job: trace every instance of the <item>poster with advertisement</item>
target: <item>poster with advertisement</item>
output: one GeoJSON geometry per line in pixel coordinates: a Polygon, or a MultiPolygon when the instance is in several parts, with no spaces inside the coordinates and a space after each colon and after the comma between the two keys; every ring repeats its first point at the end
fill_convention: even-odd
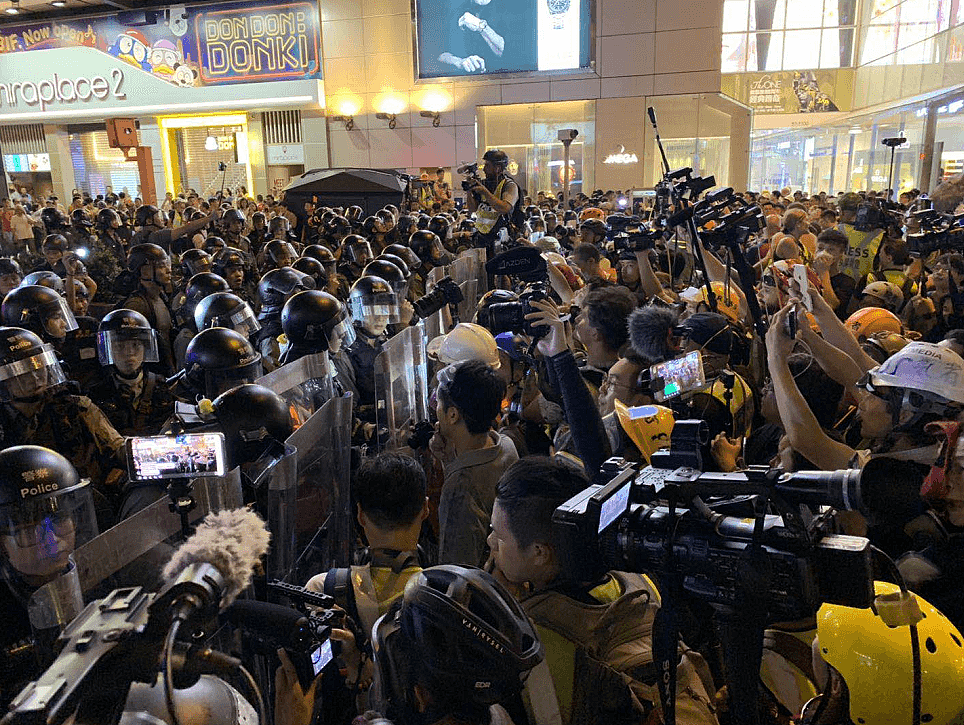
{"type": "Polygon", "coordinates": [[[724,75],[722,81],[723,92],[751,107],[756,113],[771,114],[823,113],[849,110],[853,72],[849,68],[840,70],[794,71],[724,75]]]}
{"type": "Polygon", "coordinates": [[[156,20],[153,24],[130,27],[122,23],[123,14],[93,18],[57,20],[22,26],[4,26],[0,31],[0,53],[16,53],[79,46],[93,48],[176,86],[186,87],[296,79],[321,78],[320,25],[316,3],[300,0],[278,0],[272,3],[233,3],[214,5],[183,6],[144,11],[147,18],[156,20]]]}
{"type": "Polygon", "coordinates": [[[591,67],[590,22],[593,0],[537,0],[528,4],[509,0],[415,0],[416,18],[416,59],[419,79],[459,76],[477,76],[504,73],[567,70],[591,67]]]}

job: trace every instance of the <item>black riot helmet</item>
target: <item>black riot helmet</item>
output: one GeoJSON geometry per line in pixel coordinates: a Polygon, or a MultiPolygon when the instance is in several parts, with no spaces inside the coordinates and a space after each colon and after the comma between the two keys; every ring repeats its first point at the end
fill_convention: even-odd
{"type": "Polygon", "coordinates": [[[317,244],[306,246],[303,252],[303,257],[310,257],[319,261],[325,268],[330,277],[336,270],[337,261],[329,248],[323,245],[317,244]]]}
{"type": "Polygon", "coordinates": [[[215,235],[208,235],[204,241],[204,251],[208,252],[212,257],[216,257],[220,252],[227,248],[227,245],[225,241],[222,237],[215,235]]]}
{"type": "Polygon", "coordinates": [[[100,364],[105,366],[114,365],[128,353],[131,341],[143,345],[143,362],[155,362],[159,361],[157,334],[144,315],[136,311],[122,308],[110,312],[103,318],[98,327],[97,342],[98,357],[100,364]]]}
{"type": "Polygon", "coordinates": [[[363,275],[379,277],[388,281],[395,293],[399,301],[403,300],[407,293],[408,282],[401,270],[395,265],[389,261],[376,259],[366,265],[363,271],[363,275]]]}
{"type": "Polygon", "coordinates": [[[304,274],[289,267],[271,270],[262,277],[258,285],[258,295],[261,305],[259,318],[263,319],[267,317],[280,314],[285,303],[290,296],[296,293],[310,288],[304,274]]]}
{"type": "Polygon", "coordinates": [[[73,465],[62,455],[48,448],[32,445],[11,446],[0,452],[0,535],[9,541],[0,546],[0,550],[16,547],[19,555],[14,559],[4,553],[1,558],[5,560],[4,575],[28,575],[36,580],[50,581],[69,568],[69,555],[79,546],[88,542],[98,533],[90,483],[86,478],[82,480],[73,465]]]}
{"type": "Polygon", "coordinates": [[[378,219],[374,216],[368,216],[361,222],[362,230],[366,236],[371,236],[378,233],[376,226],[378,223],[378,219]]]}
{"type": "Polygon", "coordinates": [[[69,249],[69,244],[66,238],[61,234],[57,233],[47,234],[42,243],[42,250],[54,250],[66,253],[69,249]]]}
{"type": "Polygon", "coordinates": [[[87,229],[93,227],[93,222],[89,213],[86,209],[79,208],[73,210],[71,213],[71,224],[75,227],[87,229]]]}
{"type": "Polygon", "coordinates": [[[490,149],[484,153],[482,157],[484,161],[489,161],[498,167],[503,171],[508,167],[509,159],[506,153],[498,149],[490,149]]]}
{"type": "Polygon", "coordinates": [[[405,279],[408,280],[411,276],[411,271],[407,263],[400,257],[394,254],[386,252],[382,252],[376,259],[390,262],[398,268],[402,273],[405,279]]]}
{"type": "Polygon", "coordinates": [[[358,205],[352,205],[347,208],[345,215],[348,220],[352,222],[358,222],[361,218],[363,211],[362,207],[358,205]]]}
{"type": "Polygon", "coordinates": [[[24,328],[4,326],[0,328],[0,399],[7,401],[37,402],[45,392],[57,386],[64,385],[67,380],[54,349],[51,345],[46,343],[35,333],[24,328]]]}
{"type": "Polygon", "coordinates": [[[220,430],[224,433],[227,463],[229,468],[259,460],[267,452],[273,451],[279,456],[284,452],[284,443],[293,431],[293,422],[286,403],[282,398],[271,390],[258,384],[242,384],[224,392],[213,400],[212,408],[220,430]]]}
{"type": "Polygon", "coordinates": [[[351,224],[348,219],[343,216],[335,215],[329,221],[326,227],[326,231],[328,235],[335,238],[339,238],[350,233],[352,228],[351,224]]]}
{"type": "Polygon", "coordinates": [[[41,210],[40,216],[45,228],[48,233],[52,233],[64,228],[67,226],[66,221],[63,215],[59,210],[53,207],[46,207],[41,210]]]}
{"type": "Polygon", "coordinates": [[[293,246],[288,242],[281,239],[271,239],[265,246],[265,252],[267,256],[278,267],[289,266],[298,256],[293,246]]]}
{"type": "Polygon", "coordinates": [[[433,259],[433,252],[441,253],[442,249],[441,241],[437,234],[426,229],[421,229],[410,236],[409,246],[422,262],[427,262],[431,263],[433,259]]]}
{"type": "Polygon", "coordinates": [[[215,273],[225,277],[228,271],[233,268],[238,268],[245,269],[247,266],[247,259],[242,251],[231,247],[225,247],[214,257],[212,269],[215,273]]]}
{"type": "Polygon", "coordinates": [[[22,271],[20,265],[15,259],[7,257],[0,257],[0,276],[11,274],[16,274],[22,276],[22,271]]]}
{"type": "Polygon", "coordinates": [[[21,284],[23,277],[22,271],[18,262],[12,258],[0,257],[0,296],[4,295],[21,284]]]}
{"type": "Polygon", "coordinates": [[[152,226],[161,228],[165,226],[165,217],[159,208],[153,205],[142,205],[135,210],[134,221],[135,226],[140,227],[147,227],[152,226]]]}
{"type": "Polygon", "coordinates": [[[410,270],[414,270],[421,266],[422,262],[416,253],[409,247],[403,244],[394,243],[389,245],[384,249],[384,253],[394,254],[403,259],[408,266],[410,270]]]}
{"type": "Polygon", "coordinates": [[[318,290],[307,290],[294,295],[286,302],[282,312],[281,321],[284,332],[292,345],[317,351],[337,351],[350,346],[355,341],[355,332],[346,308],[337,298],[326,292],[318,290]]]}
{"type": "Polygon", "coordinates": [[[97,229],[101,231],[118,228],[123,225],[123,221],[118,213],[114,209],[108,208],[103,208],[98,211],[95,222],[97,229]]]}
{"type": "Polygon", "coordinates": [[[396,238],[406,239],[417,230],[417,221],[415,217],[409,214],[402,214],[398,219],[395,229],[396,238]]]}
{"type": "Polygon", "coordinates": [[[279,231],[282,239],[287,234],[290,228],[290,221],[284,216],[279,215],[272,218],[268,224],[269,235],[278,237],[279,231]]]}
{"type": "Polygon", "coordinates": [[[350,313],[355,321],[362,321],[380,317],[386,317],[389,323],[396,323],[400,321],[399,301],[391,285],[386,280],[375,276],[367,275],[359,278],[351,287],[348,303],[350,313]]]}
{"type": "Polygon", "coordinates": [[[295,260],[291,267],[299,271],[312,277],[315,289],[322,289],[327,286],[329,277],[328,273],[324,266],[316,258],[304,256],[295,260]]]}
{"type": "Polygon", "coordinates": [[[204,396],[212,400],[222,393],[238,385],[252,382],[263,375],[260,355],[244,335],[226,328],[209,328],[198,333],[187,346],[182,374],[183,380],[192,393],[204,396]]]}
{"type": "Polygon", "coordinates": [[[36,285],[23,285],[8,293],[3,302],[0,311],[4,324],[28,329],[40,336],[46,341],[62,340],[67,332],[78,329],[77,322],[64,297],[48,287],[36,285]]]}
{"type": "Polygon", "coordinates": [[[194,326],[194,312],[199,302],[209,295],[219,292],[225,292],[230,291],[230,285],[220,276],[210,272],[200,272],[189,279],[184,292],[184,301],[176,312],[178,323],[197,330],[194,326]]]}
{"type": "Polygon", "coordinates": [[[436,215],[431,218],[428,227],[428,231],[434,232],[442,241],[448,237],[451,223],[449,219],[442,215],[436,215]]]}
{"type": "Polygon", "coordinates": [[[360,266],[367,264],[374,256],[368,240],[361,236],[356,234],[350,234],[343,239],[342,244],[342,260],[354,263],[360,266]]]}
{"type": "Polygon", "coordinates": [[[36,285],[46,287],[53,290],[62,296],[66,296],[66,290],[63,278],[51,271],[36,271],[24,276],[21,282],[21,286],[36,285]]]}
{"type": "Polygon", "coordinates": [[[257,229],[259,223],[267,226],[267,218],[264,212],[260,211],[257,211],[253,213],[251,218],[253,227],[257,229]]]}
{"type": "Polygon", "coordinates": [[[170,264],[170,258],[163,248],[156,244],[150,243],[143,243],[132,246],[128,252],[127,267],[131,272],[138,274],[144,265],[149,264],[156,266],[164,266],[170,264]]]}
{"type": "Polygon", "coordinates": [[[221,224],[223,228],[230,230],[233,223],[241,225],[237,232],[242,231],[246,222],[246,218],[243,212],[239,209],[233,207],[226,210],[221,217],[221,224]]]}
{"type": "Polygon", "coordinates": [[[203,250],[194,248],[190,248],[183,252],[179,258],[182,275],[188,279],[199,273],[210,273],[213,268],[213,257],[207,252],[203,250]]]}
{"type": "Polygon", "coordinates": [[[194,321],[195,327],[198,331],[214,327],[222,327],[230,329],[249,337],[262,327],[261,326],[248,303],[230,291],[219,291],[205,297],[194,307],[194,321]]]}
{"type": "Polygon", "coordinates": [[[428,215],[421,211],[416,218],[416,225],[419,230],[427,230],[431,219],[428,215]]]}

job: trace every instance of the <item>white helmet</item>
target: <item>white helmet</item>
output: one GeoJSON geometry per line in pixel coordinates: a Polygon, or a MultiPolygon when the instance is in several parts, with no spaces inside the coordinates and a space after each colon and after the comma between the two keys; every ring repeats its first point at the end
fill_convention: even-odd
{"type": "Polygon", "coordinates": [[[907,345],[869,373],[869,384],[873,387],[896,387],[925,392],[947,401],[964,405],[964,359],[952,351],[932,343],[917,341],[907,345]]]}
{"type": "Polygon", "coordinates": [[[427,352],[430,357],[446,365],[450,365],[477,359],[494,369],[501,367],[498,349],[494,336],[484,327],[473,323],[458,323],[449,333],[435,338],[428,344],[427,352]]]}

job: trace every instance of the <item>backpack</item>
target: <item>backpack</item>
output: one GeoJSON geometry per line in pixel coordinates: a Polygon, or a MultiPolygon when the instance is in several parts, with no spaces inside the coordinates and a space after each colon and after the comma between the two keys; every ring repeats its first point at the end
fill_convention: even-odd
{"type": "MultiPolygon", "coordinates": [[[[611,571],[623,594],[612,603],[586,604],[557,591],[539,592],[521,603],[536,625],[563,637],[575,645],[575,668],[572,691],[572,706],[568,719],[563,718],[567,725],[613,725],[619,723],[661,723],[656,667],[653,658],[652,638],[655,616],[659,606],[658,593],[650,581],[642,575],[611,571]]],[[[716,725],[708,668],[698,653],[683,648],[677,674],[676,719],[680,725],[716,725]]]]}

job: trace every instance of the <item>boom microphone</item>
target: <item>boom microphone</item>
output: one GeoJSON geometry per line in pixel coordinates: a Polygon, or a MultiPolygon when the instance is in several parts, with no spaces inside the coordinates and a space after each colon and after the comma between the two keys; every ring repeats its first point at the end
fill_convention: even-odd
{"type": "Polygon", "coordinates": [[[651,106],[647,108],[647,112],[651,122],[655,129],[657,125],[656,116],[654,107],[651,106]]]}
{"type": "Polygon", "coordinates": [[[628,320],[629,338],[631,346],[637,354],[653,362],[661,362],[675,357],[679,352],[670,347],[669,338],[678,321],[678,314],[674,309],[653,305],[649,305],[633,311],[628,320]]]}
{"type": "Polygon", "coordinates": [[[213,616],[221,609],[231,604],[242,591],[250,584],[254,567],[267,551],[270,535],[263,520],[251,510],[245,508],[209,514],[189,539],[182,544],[161,572],[167,585],[151,605],[152,616],[165,612],[170,614],[168,621],[187,619],[200,612],[205,616],[213,616]]]}

